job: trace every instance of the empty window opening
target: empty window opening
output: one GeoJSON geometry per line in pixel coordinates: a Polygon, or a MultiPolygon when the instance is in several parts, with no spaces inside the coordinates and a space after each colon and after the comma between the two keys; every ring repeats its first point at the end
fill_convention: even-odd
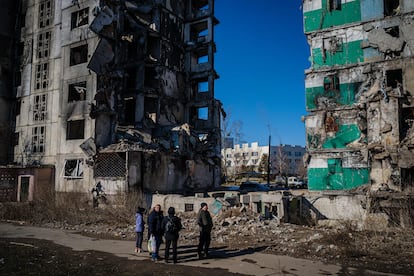
{"type": "Polygon", "coordinates": [[[35,153],[43,153],[45,150],[45,135],[46,127],[44,126],[40,126],[36,127],[33,127],[32,130],[32,152],[35,153]]]}
{"type": "Polygon", "coordinates": [[[145,70],[145,78],[144,83],[145,81],[145,87],[152,88],[158,88],[158,83],[157,74],[155,68],[151,67],[146,67],[145,70]]]}
{"type": "Polygon", "coordinates": [[[88,23],[89,8],[86,8],[81,10],[71,13],[71,28],[72,29],[85,25],[89,24],[88,23]]]}
{"type": "Polygon", "coordinates": [[[45,94],[41,95],[37,95],[34,97],[33,112],[33,120],[36,121],[43,121],[47,119],[47,95],[45,94]]]}
{"type": "Polygon", "coordinates": [[[399,13],[400,5],[400,1],[398,0],[384,0],[384,16],[390,16],[395,15],[399,13]]]}
{"type": "Polygon", "coordinates": [[[191,7],[193,11],[200,11],[207,10],[209,9],[209,5],[208,0],[193,0],[191,4],[191,7]]]}
{"type": "Polygon", "coordinates": [[[402,108],[400,114],[400,128],[399,126],[400,134],[400,141],[407,139],[408,137],[405,136],[410,135],[411,131],[411,130],[414,126],[414,109],[410,108],[402,108]]]}
{"type": "Polygon", "coordinates": [[[192,41],[196,41],[201,42],[205,41],[205,39],[202,39],[206,36],[208,36],[208,26],[207,21],[202,21],[204,22],[201,22],[191,25],[190,31],[191,35],[190,36],[192,41]]]}
{"type": "Polygon", "coordinates": [[[208,120],[208,107],[200,107],[202,108],[198,108],[198,119],[201,120],[208,120]]]}
{"type": "Polygon", "coordinates": [[[13,146],[17,146],[19,144],[19,140],[20,134],[19,132],[15,132],[13,138],[13,146]]]}
{"type": "Polygon", "coordinates": [[[340,90],[340,86],[339,79],[336,75],[331,75],[333,76],[328,76],[324,78],[324,90],[327,91],[331,91],[333,90],[338,91],[340,90]]]}
{"type": "Polygon", "coordinates": [[[402,81],[402,69],[397,69],[395,70],[390,70],[386,72],[386,75],[387,87],[397,88],[402,86],[403,79],[402,81]]]}
{"type": "Polygon", "coordinates": [[[159,60],[160,56],[161,48],[160,41],[157,37],[149,36],[148,35],[147,46],[148,59],[153,62],[157,62],[159,60]]]}
{"type": "Polygon", "coordinates": [[[207,141],[208,139],[208,134],[206,133],[200,133],[202,134],[198,134],[198,137],[199,141],[207,141]]]}
{"type": "Polygon", "coordinates": [[[184,205],[185,209],[184,207],[185,212],[190,212],[194,211],[194,204],[189,203],[185,203],[185,207],[184,205]]]}
{"type": "Polygon", "coordinates": [[[208,92],[209,90],[209,82],[207,81],[203,81],[205,82],[199,82],[198,85],[198,91],[199,93],[208,92]]]}
{"type": "Polygon", "coordinates": [[[41,33],[38,35],[37,52],[37,58],[40,58],[38,59],[49,57],[50,46],[51,32],[43,32],[45,33],[41,33]]]}
{"type": "Polygon", "coordinates": [[[198,56],[197,62],[198,64],[207,63],[209,61],[208,56],[209,55],[204,55],[202,56],[198,56]]]}
{"type": "Polygon", "coordinates": [[[73,159],[71,160],[65,160],[64,171],[64,177],[67,178],[83,178],[83,173],[84,169],[83,167],[84,161],[81,159],[73,159]]]}
{"type": "Polygon", "coordinates": [[[89,45],[86,44],[76,47],[70,49],[70,66],[71,66],[87,62],[88,54],[88,46],[89,45]]]}
{"type": "Polygon", "coordinates": [[[157,121],[158,101],[158,98],[146,97],[144,101],[144,110],[147,117],[148,118],[152,120],[155,124],[157,121]]]}
{"type": "Polygon", "coordinates": [[[39,4],[39,11],[38,15],[39,21],[39,28],[43,28],[51,25],[52,23],[53,16],[52,3],[53,3],[52,0],[47,0],[49,1],[44,1],[40,3],[39,4]]]}
{"type": "Polygon", "coordinates": [[[329,3],[329,11],[337,10],[341,10],[342,6],[341,8],[341,0],[329,0],[328,5],[329,3]]]}
{"type": "Polygon", "coordinates": [[[35,78],[36,79],[35,88],[37,90],[41,89],[45,89],[48,87],[49,79],[48,77],[49,73],[48,63],[44,63],[36,65],[35,78]]]}
{"type": "Polygon", "coordinates": [[[86,81],[83,82],[75,83],[69,85],[68,94],[68,102],[80,101],[84,101],[86,98],[86,81]]]}
{"type": "Polygon", "coordinates": [[[124,178],[126,173],[126,153],[100,153],[97,157],[95,165],[94,173],[94,177],[120,177],[124,178]]]}
{"type": "Polygon", "coordinates": [[[135,124],[135,117],[136,101],[134,97],[129,97],[131,98],[125,98],[124,101],[125,106],[124,113],[124,120],[126,124],[133,125],[135,124]]]}
{"type": "Polygon", "coordinates": [[[85,121],[83,120],[75,120],[71,121],[67,121],[67,127],[66,140],[84,139],[84,135],[85,121]]]}
{"type": "Polygon", "coordinates": [[[386,29],[385,28],[385,32],[392,36],[393,37],[394,37],[398,38],[400,35],[399,26],[392,26],[394,27],[390,27],[386,29]]]}
{"type": "Polygon", "coordinates": [[[19,98],[18,100],[17,98],[15,110],[16,116],[19,115],[20,115],[21,109],[21,98],[19,98]]]}

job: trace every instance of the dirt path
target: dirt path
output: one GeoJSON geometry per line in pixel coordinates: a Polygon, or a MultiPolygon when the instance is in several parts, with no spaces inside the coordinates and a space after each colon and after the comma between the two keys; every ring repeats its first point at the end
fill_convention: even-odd
{"type": "MultiPolygon", "coordinates": [[[[29,239],[46,240],[51,241],[58,245],[73,249],[72,253],[77,251],[86,252],[96,251],[104,253],[109,253],[128,261],[139,260],[141,264],[146,264],[149,268],[154,265],[162,266],[166,266],[170,274],[175,270],[177,271],[191,267],[191,274],[195,273],[198,269],[222,269],[220,275],[226,271],[232,273],[236,273],[248,275],[398,275],[396,274],[388,274],[371,271],[333,265],[329,265],[319,262],[294,258],[286,256],[278,256],[260,253],[253,250],[229,250],[225,247],[215,248],[212,249],[211,258],[204,260],[198,260],[195,246],[179,246],[179,254],[178,265],[159,263],[155,264],[150,261],[148,253],[137,254],[133,253],[134,243],[130,241],[112,240],[105,240],[87,237],[80,235],[73,231],[65,231],[53,229],[17,225],[6,223],[0,223],[0,237],[5,238],[2,242],[6,245],[11,245],[16,246],[16,242],[13,243],[13,239],[29,239]]],[[[4,263],[7,263],[8,256],[0,256],[4,263]]],[[[211,273],[201,274],[196,273],[198,275],[207,275],[211,273]]],[[[163,254],[163,248],[161,248],[161,257],[163,254]]],[[[132,264],[138,262],[129,262],[132,264]]],[[[122,273],[124,276],[128,273],[122,273]]],[[[173,273],[168,275],[177,275],[173,273]]]]}

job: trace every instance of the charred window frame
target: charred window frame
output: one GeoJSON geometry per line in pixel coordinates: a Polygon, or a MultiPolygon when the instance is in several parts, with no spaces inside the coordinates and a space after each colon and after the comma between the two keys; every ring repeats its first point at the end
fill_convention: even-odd
{"type": "Polygon", "coordinates": [[[36,95],[34,96],[33,113],[33,120],[37,122],[41,121],[45,121],[47,118],[47,94],[44,94],[40,95],[36,95]]]}
{"type": "Polygon", "coordinates": [[[83,178],[84,164],[84,160],[82,159],[69,159],[65,160],[64,168],[64,172],[63,177],[66,178],[73,178],[78,179],[83,178]]]}
{"type": "Polygon", "coordinates": [[[384,12],[384,16],[390,16],[398,14],[398,11],[400,7],[400,1],[398,0],[383,0],[384,12]]]}
{"type": "Polygon", "coordinates": [[[194,204],[190,203],[185,203],[184,207],[184,211],[186,212],[190,212],[194,211],[194,204]]]}
{"type": "Polygon", "coordinates": [[[328,7],[329,11],[331,12],[335,10],[340,10],[342,9],[341,0],[329,0],[328,3],[329,6],[328,7]]]}
{"type": "Polygon", "coordinates": [[[191,41],[194,41],[199,43],[206,42],[207,42],[209,33],[208,24],[207,20],[204,21],[192,24],[190,27],[190,37],[191,41]]]}
{"type": "Polygon", "coordinates": [[[48,63],[42,63],[36,65],[35,76],[35,90],[45,89],[48,88],[49,80],[49,68],[48,63]]]}
{"type": "Polygon", "coordinates": [[[68,102],[84,101],[86,98],[86,91],[87,84],[85,80],[84,82],[80,82],[71,84],[69,84],[68,93],[68,102]]]}
{"type": "Polygon", "coordinates": [[[39,21],[39,28],[43,28],[51,25],[52,24],[53,16],[53,1],[51,0],[46,0],[48,1],[43,1],[39,3],[38,17],[39,21]]]}
{"type": "Polygon", "coordinates": [[[84,139],[85,120],[73,120],[71,121],[67,121],[67,127],[66,136],[66,140],[73,140],[80,139],[84,139]]]}
{"type": "Polygon", "coordinates": [[[32,151],[34,153],[43,153],[45,150],[45,143],[46,127],[44,126],[39,126],[37,127],[33,127],[32,130],[32,137],[31,141],[32,151]]]}
{"type": "Polygon", "coordinates": [[[125,105],[124,112],[124,121],[123,123],[130,125],[135,125],[135,119],[136,103],[136,99],[133,97],[127,97],[129,98],[124,98],[124,107],[125,105]]]}
{"type": "Polygon", "coordinates": [[[38,34],[37,49],[37,57],[38,59],[45,58],[49,57],[50,51],[51,32],[49,31],[47,32],[40,33],[38,34]]]}
{"type": "Polygon", "coordinates": [[[81,10],[73,12],[71,15],[71,30],[72,30],[81,26],[86,25],[89,23],[89,8],[86,8],[81,10]]]}
{"type": "Polygon", "coordinates": [[[339,77],[336,75],[332,75],[324,78],[324,90],[325,92],[330,91],[338,91],[340,90],[340,86],[339,77]]]}
{"type": "Polygon", "coordinates": [[[86,63],[88,58],[88,44],[84,44],[70,49],[70,66],[78,65],[79,64],[86,63]]]}
{"type": "Polygon", "coordinates": [[[386,82],[387,87],[395,88],[402,87],[403,83],[403,76],[402,69],[397,69],[393,70],[390,70],[386,71],[386,82]]]}
{"type": "Polygon", "coordinates": [[[145,115],[155,123],[157,123],[158,105],[158,98],[152,97],[145,97],[144,102],[144,109],[145,115]]]}

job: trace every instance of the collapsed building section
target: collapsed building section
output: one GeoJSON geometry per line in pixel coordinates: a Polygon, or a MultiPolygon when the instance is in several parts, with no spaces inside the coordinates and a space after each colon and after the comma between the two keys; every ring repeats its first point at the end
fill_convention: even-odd
{"type": "MultiPolygon", "coordinates": [[[[214,41],[214,27],[218,22],[214,15],[214,0],[188,0],[184,1],[166,0],[76,0],[24,0],[15,5],[8,4],[15,12],[16,18],[10,19],[3,27],[10,31],[3,33],[10,37],[15,33],[15,55],[8,55],[15,64],[14,82],[7,94],[7,100],[16,103],[16,111],[11,119],[1,113],[0,122],[15,122],[15,129],[9,128],[10,136],[5,144],[11,149],[12,162],[3,174],[8,176],[12,163],[17,174],[6,181],[16,195],[20,171],[32,171],[24,168],[47,168],[53,182],[49,183],[56,192],[70,192],[89,193],[98,181],[108,195],[131,191],[146,193],[193,193],[197,191],[206,191],[220,184],[220,117],[222,113],[221,103],[214,96],[214,83],[218,76],[214,69],[214,56],[216,49],[214,41]],[[16,142],[12,144],[13,134],[16,142]]],[[[9,106],[3,100],[3,89],[0,94],[0,106],[9,106]]],[[[36,177],[32,177],[32,187],[36,191],[36,177]]]]}
{"type": "Polygon", "coordinates": [[[104,1],[95,9],[96,15],[89,28],[99,36],[99,41],[87,67],[97,74],[97,90],[90,114],[95,121],[95,141],[96,154],[93,150],[91,156],[93,162],[95,179],[113,190],[118,184],[128,183],[122,188],[154,192],[190,192],[207,190],[219,185],[220,173],[220,119],[221,103],[214,98],[214,81],[217,77],[214,67],[214,26],[218,23],[214,16],[214,1],[210,0],[200,1],[191,0],[187,1],[104,1]]]}
{"type": "Polygon", "coordinates": [[[414,5],[411,1],[397,0],[372,1],[364,0],[341,1],[303,0],[304,30],[311,49],[311,68],[306,71],[306,108],[309,113],[305,118],[308,156],[306,158],[308,169],[308,189],[329,192],[364,190],[367,194],[366,209],[368,214],[386,214],[389,225],[413,226],[414,156],[413,124],[414,110],[414,84],[412,80],[414,75],[414,16],[414,5]]]}

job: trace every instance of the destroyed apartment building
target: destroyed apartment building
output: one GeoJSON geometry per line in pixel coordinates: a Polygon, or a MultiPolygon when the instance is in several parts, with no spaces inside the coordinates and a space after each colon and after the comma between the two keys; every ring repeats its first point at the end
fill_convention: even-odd
{"type": "Polygon", "coordinates": [[[305,118],[307,141],[307,153],[308,184],[309,190],[320,191],[334,201],[335,195],[346,195],[365,194],[364,198],[360,203],[356,202],[366,214],[365,219],[375,218],[389,225],[412,227],[414,215],[414,58],[414,2],[409,0],[385,0],[381,1],[363,0],[303,0],[304,30],[311,49],[311,68],[306,71],[306,107],[308,114],[305,118]]]}
{"type": "MultiPolygon", "coordinates": [[[[8,39],[15,35],[15,41],[9,45],[10,59],[14,65],[13,80],[6,93],[2,86],[0,104],[10,107],[7,114],[2,114],[1,122],[13,121],[10,139],[1,141],[14,148],[1,170],[2,196],[23,201],[37,196],[40,187],[47,187],[56,192],[75,192],[88,193],[98,181],[108,195],[136,191],[146,194],[158,193],[190,193],[206,191],[220,184],[220,119],[223,112],[220,101],[214,98],[214,83],[218,76],[214,69],[214,28],[218,21],[214,15],[214,0],[100,0],[25,0],[16,2],[9,0],[7,6],[17,17],[9,21],[8,39]]],[[[6,77],[2,70],[2,81],[6,77]]]]}

